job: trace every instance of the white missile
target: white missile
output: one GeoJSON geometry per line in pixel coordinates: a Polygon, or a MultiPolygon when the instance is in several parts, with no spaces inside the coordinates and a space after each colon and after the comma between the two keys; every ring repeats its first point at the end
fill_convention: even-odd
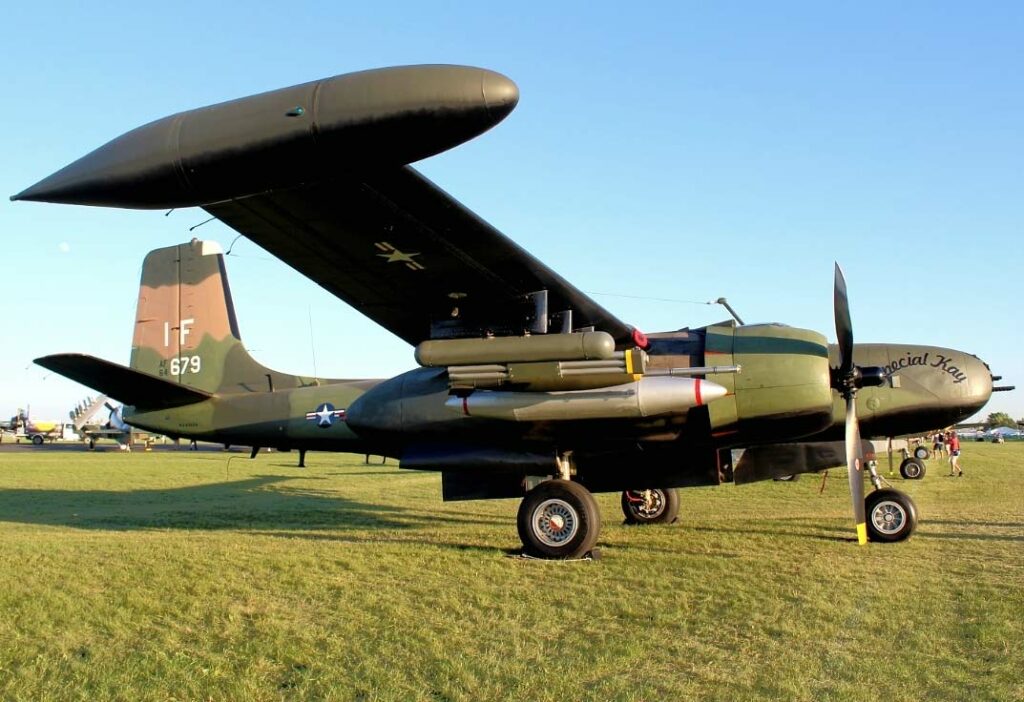
{"type": "Polygon", "coordinates": [[[727,394],[727,389],[716,383],[700,379],[662,376],[658,377],[646,377],[634,382],[610,387],[575,391],[525,392],[478,390],[462,397],[452,396],[446,402],[446,407],[468,416],[515,421],[559,421],[566,420],[639,418],[684,413],[691,408],[703,405],[727,394]]]}

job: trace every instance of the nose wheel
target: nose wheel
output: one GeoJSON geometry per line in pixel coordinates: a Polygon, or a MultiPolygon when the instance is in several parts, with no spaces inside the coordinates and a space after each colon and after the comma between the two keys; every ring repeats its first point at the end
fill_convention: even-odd
{"type": "Polygon", "coordinates": [[[873,492],[865,498],[867,534],[870,541],[879,542],[898,542],[909,538],[917,527],[917,513],[916,506],[910,496],[895,489],[885,488],[873,492]]]}
{"type": "Polygon", "coordinates": [[[542,558],[561,559],[582,558],[594,549],[600,529],[600,515],[594,496],[582,486],[567,480],[558,479],[543,482],[528,493],[520,505],[517,520],[518,531],[523,544],[525,553],[542,558]]]}

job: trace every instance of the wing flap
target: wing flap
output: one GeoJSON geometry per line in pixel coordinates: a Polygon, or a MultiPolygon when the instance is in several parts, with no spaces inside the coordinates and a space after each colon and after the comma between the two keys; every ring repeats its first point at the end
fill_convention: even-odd
{"type": "Polygon", "coordinates": [[[55,354],[35,359],[34,363],[96,390],[124,404],[147,409],[161,409],[191,404],[212,398],[211,394],[185,386],[111,362],[85,354],[55,354]]]}

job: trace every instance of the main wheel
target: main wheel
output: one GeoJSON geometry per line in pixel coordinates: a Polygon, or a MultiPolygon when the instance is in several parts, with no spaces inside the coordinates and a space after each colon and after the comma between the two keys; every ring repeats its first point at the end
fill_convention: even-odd
{"type": "Polygon", "coordinates": [[[927,460],[930,456],[930,451],[924,446],[918,446],[914,451],[914,457],[923,460],[927,460]]]}
{"type": "Polygon", "coordinates": [[[674,487],[664,489],[636,490],[628,490],[623,492],[621,498],[621,504],[626,524],[638,525],[643,524],[672,523],[677,519],[680,502],[678,492],[674,487]]]}
{"type": "Polygon", "coordinates": [[[879,542],[897,542],[909,538],[916,528],[917,522],[916,506],[908,495],[893,489],[879,489],[870,494],[865,498],[867,531],[869,540],[879,542]]]}
{"type": "Polygon", "coordinates": [[[917,458],[912,457],[904,460],[901,464],[899,470],[901,475],[904,479],[915,480],[923,478],[926,472],[926,466],[924,462],[917,458]]]}
{"type": "Polygon", "coordinates": [[[600,528],[600,515],[594,496],[579,484],[564,480],[550,480],[541,483],[527,494],[520,505],[517,520],[518,531],[526,553],[544,558],[567,559],[583,557],[594,548],[600,528]]]}

